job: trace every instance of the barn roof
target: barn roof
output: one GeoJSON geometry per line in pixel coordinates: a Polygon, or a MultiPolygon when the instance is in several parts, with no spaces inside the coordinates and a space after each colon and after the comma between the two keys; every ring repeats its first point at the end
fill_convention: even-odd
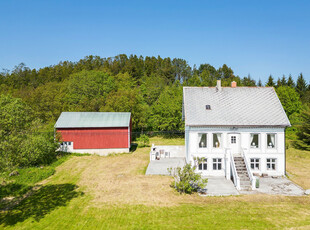
{"type": "Polygon", "coordinates": [[[130,127],[130,122],[131,112],[62,112],[55,125],[55,128],[90,128],[113,127],[130,127]]]}
{"type": "Polygon", "coordinates": [[[219,90],[215,87],[183,87],[183,118],[185,118],[185,125],[190,126],[274,126],[283,127],[290,126],[290,123],[273,87],[238,87],[234,88],[230,87],[223,87],[219,90]],[[211,109],[205,109],[208,104],[211,109]]]}

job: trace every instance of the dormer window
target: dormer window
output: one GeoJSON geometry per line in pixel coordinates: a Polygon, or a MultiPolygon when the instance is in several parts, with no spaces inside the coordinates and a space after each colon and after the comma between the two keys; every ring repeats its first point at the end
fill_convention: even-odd
{"type": "Polygon", "coordinates": [[[210,105],[206,105],[206,110],[211,110],[211,106],[210,105]]]}

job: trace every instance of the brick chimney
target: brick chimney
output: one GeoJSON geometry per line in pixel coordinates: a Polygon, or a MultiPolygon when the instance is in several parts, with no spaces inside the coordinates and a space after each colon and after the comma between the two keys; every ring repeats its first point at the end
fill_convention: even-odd
{"type": "Polygon", "coordinates": [[[234,88],[238,87],[237,86],[237,82],[233,81],[231,83],[231,87],[234,88]]]}

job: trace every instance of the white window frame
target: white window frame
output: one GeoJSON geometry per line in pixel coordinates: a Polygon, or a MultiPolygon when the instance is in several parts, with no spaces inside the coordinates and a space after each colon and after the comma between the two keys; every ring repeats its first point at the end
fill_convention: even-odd
{"type": "Polygon", "coordinates": [[[222,142],[223,138],[223,133],[216,132],[218,133],[212,133],[212,148],[217,149],[221,149],[223,145],[223,140],[222,142]],[[216,134],[220,134],[220,143],[219,147],[214,147],[214,135],[218,135],[216,134]]]}
{"type": "Polygon", "coordinates": [[[200,149],[204,149],[208,148],[208,133],[202,133],[198,133],[198,148],[200,149]],[[200,144],[201,136],[204,134],[206,135],[206,140],[205,147],[201,147],[200,144]]]}
{"type": "Polygon", "coordinates": [[[208,169],[208,163],[207,159],[204,159],[202,163],[198,164],[198,171],[207,171],[208,169]],[[200,170],[200,166],[201,164],[201,168],[200,170]]]}
{"type": "Polygon", "coordinates": [[[260,158],[250,158],[250,166],[251,170],[260,170],[261,166],[260,165],[260,158]],[[258,163],[258,169],[256,166],[258,163]],[[253,169],[252,167],[253,164],[253,169]],[[253,163],[252,161],[253,159],[253,163]]]}
{"type": "Polygon", "coordinates": [[[260,149],[261,145],[261,142],[260,133],[250,133],[250,148],[253,149],[260,149]],[[258,144],[257,148],[256,146],[254,147],[251,142],[252,140],[252,135],[258,135],[258,144]]]}
{"type": "Polygon", "coordinates": [[[266,136],[266,145],[267,149],[276,149],[277,147],[277,134],[275,133],[267,133],[266,136]],[[268,143],[268,135],[274,135],[274,143],[275,141],[274,146],[275,147],[270,147],[268,143]]]}
{"type": "Polygon", "coordinates": [[[276,171],[277,169],[277,158],[267,158],[266,161],[266,169],[269,171],[276,171]],[[268,168],[268,164],[270,164],[270,168],[268,168]],[[272,165],[274,165],[274,169],[273,170],[272,165]]]}
{"type": "Polygon", "coordinates": [[[222,165],[223,167],[223,163],[222,158],[213,158],[212,161],[212,169],[218,171],[218,170],[222,170],[223,169],[222,165]],[[219,166],[220,164],[220,168],[219,166]]]}

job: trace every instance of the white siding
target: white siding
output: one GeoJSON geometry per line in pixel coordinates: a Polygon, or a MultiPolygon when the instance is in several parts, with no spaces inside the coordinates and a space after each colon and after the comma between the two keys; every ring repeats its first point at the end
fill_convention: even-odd
{"type": "Polygon", "coordinates": [[[225,151],[229,146],[229,141],[228,134],[233,133],[240,133],[240,141],[241,147],[248,159],[253,158],[260,158],[260,169],[256,171],[252,171],[260,174],[265,173],[271,176],[279,176],[285,174],[285,132],[284,128],[235,128],[203,127],[188,127],[185,129],[188,140],[186,140],[187,154],[186,154],[188,162],[193,162],[193,157],[196,156],[208,159],[208,170],[203,171],[203,175],[214,176],[225,176],[225,151]],[[220,148],[213,148],[213,133],[222,133],[222,143],[220,148]],[[198,136],[199,133],[207,133],[207,148],[199,148],[198,143],[199,143],[198,136]],[[275,134],[276,144],[274,149],[267,148],[267,134],[269,133],[275,134]],[[250,143],[252,133],[259,134],[259,148],[251,148],[250,143]],[[222,170],[213,170],[212,164],[213,158],[222,158],[222,170]],[[276,170],[267,170],[267,158],[273,158],[277,160],[276,170]]]}

